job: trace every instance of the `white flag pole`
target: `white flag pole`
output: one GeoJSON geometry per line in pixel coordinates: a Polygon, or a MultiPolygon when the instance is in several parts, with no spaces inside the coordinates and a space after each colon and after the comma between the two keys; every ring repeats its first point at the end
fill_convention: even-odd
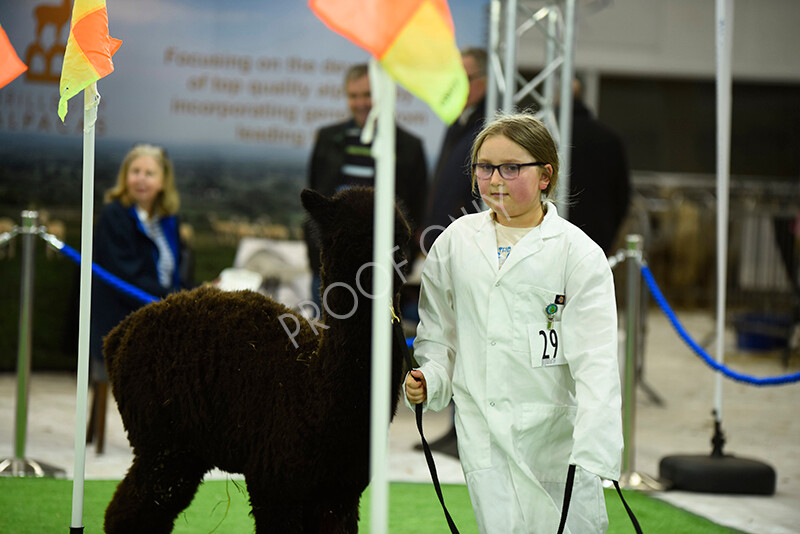
{"type": "MultiPolygon", "coordinates": [[[[716,362],[722,364],[724,360],[724,344],[726,297],[726,282],[728,231],[728,211],[729,195],[732,83],[731,68],[733,17],[733,0],[716,0],[716,112],[717,134],[716,139],[717,153],[717,287],[716,326],[716,362]]],[[[723,380],[722,373],[716,373],[715,382],[715,395],[714,399],[715,419],[718,423],[722,421],[722,394],[723,380]]]]}
{"type": "Polygon", "coordinates": [[[376,168],[375,188],[374,235],[374,263],[372,323],[371,431],[370,454],[370,533],[375,534],[388,533],[388,481],[387,477],[388,433],[390,419],[391,359],[388,355],[392,354],[391,337],[392,257],[394,226],[395,156],[395,125],[394,118],[396,89],[393,81],[374,58],[370,60],[369,71],[373,108],[368,119],[364,134],[369,137],[377,118],[377,128],[372,150],[376,168]]]}
{"type": "Polygon", "coordinates": [[[95,157],[95,126],[98,104],[100,99],[95,82],[84,90],[84,115],[81,242],[78,360],[76,404],[72,514],[70,533],[83,532],[83,513],[87,412],[90,319],[91,309],[91,273],[93,238],[94,163],[95,157]]]}
{"type": "MultiPolygon", "coordinates": [[[[725,436],[722,430],[722,373],[717,371],[714,398],[714,432],[711,441],[713,448],[710,455],[673,455],[662,458],[659,463],[660,477],[669,483],[670,489],[710,493],[729,493],[763,495],[771,495],[775,493],[776,473],[772,467],[760,461],[724,453],[725,436]]],[[[717,295],[716,322],[716,362],[723,366],[726,298],[726,277],[728,234],[728,220],[732,86],[731,67],[733,23],[733,0],[716,0],[715,24],[716,28],[716,42],[717,184],[717,295]]]]}

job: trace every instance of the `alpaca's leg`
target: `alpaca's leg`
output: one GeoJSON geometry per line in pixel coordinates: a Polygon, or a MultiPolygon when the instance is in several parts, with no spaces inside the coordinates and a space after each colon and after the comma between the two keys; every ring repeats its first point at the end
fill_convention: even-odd
{"type": "Polygon", "coordinates": [[[360,496],[348,497],[340,495],[334,500],[316,503],[309,507],[306,516],[308,520],[307,532],[338,534],[354,534],[358,532],[359,507],[360,496]]]}
{"type": "Polygon", "coordinates": [[[314,502],[293,500],[280,487],[268,486],[262,482],[260,478],[245,475],[257,534],[276,532],[315,534],[356,534],[358,530],[359,507],[360,495],[350,496],[337,495],[335,499],[314,502]]]}
{"type": "Polygon", "coordinates": [[[137,451],[133,463],[126,476],[120,483],[105,513],[105,532],[110,534],[129,533],[171,533],[176,516],[190,504],[208,467],[198,461],[190,454],[183,451],[170,451],[166,450],[155,453],[137,451]]]}
{"type": "Polygon", "coordinates": [[[300,534],[310,532],[305,528],[308,518],[306,514],[307,510],[299,502],[288,499],[282,487],[273,487],[266,483],[260,477],[244,474],[250,499],[251,511],[255,521],[256,533],[293,533],[300,534]]]}

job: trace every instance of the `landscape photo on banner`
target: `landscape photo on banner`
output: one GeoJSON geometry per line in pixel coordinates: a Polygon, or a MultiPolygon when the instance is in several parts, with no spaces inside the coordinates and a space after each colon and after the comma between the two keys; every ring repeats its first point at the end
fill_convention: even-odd
{"type": "MultiPolygon", "coordinates": [[[[184,208],[201,212],[212,206],[223,211],[266,212],[288,224],[297,224],[302,215],[298,197],[306,179],[306,166],[318,127],[345,119],[349,115],[343,89],[344,72],[352,63],[369,61],[369,54],[326,27],[302,1],[288,4],[271,0],[202,0],[144,0],[135,3],[107,0],[109,35],[124,42],[113,57],[114,71],[97,83],[101,97],[96,128],[96,187],[100,192],[111,185],[122,157],[134,143],[144,141],[165,146],[175,163],[184,208]]],[[[83,98],[72,98],[64,124],[57,117],[59,75],[70,24],[71,0],[16,0],[0,3],[0,20],[28,70],[0,91],[0,159],[9,163],[0,173],[7,200],[15,205],[63,203],[79,206],[83,98]],[[22,179],[26,187],[13,185],[22,179]]],[[[429,169],[435,162],[445,125],[426,104],[403,89],[398,89],[397,122],[423,140],[429,169]]],[[[488,0],[464,0],[451,7],[458,48],[484,45],[487,32],[485,16],[488,0]]]]}

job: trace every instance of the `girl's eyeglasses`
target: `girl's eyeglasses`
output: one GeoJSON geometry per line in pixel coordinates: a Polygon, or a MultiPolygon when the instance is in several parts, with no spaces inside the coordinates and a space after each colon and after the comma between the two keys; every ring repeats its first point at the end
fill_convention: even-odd
{"type": "Polygon", "coordinates": [[[495,165],[484,163],[476,163],[472,164],[473,173],[478,180],[489,180],[497,168],[503,180],[513,180],[518,178],[521,168],[528,166],[546,166],[545,162],[533,162],[531,163],[506,163],[495,165]]]}

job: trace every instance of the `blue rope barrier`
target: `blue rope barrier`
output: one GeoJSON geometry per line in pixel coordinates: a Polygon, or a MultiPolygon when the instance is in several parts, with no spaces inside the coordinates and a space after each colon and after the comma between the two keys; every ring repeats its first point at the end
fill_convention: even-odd
{"type": "MultiPolygon", "coordinates": [[[[146,304],[161,300],[121,280],[98,265],[93,263],[92,268],[94,274],[113,287],[137,299],[146,304]]],[[[80,255],[76,250],[61,242],[55,243],[50,243],[64,255],[80,265],[81,259],[80,255]]],[[[406,339],[407,346],[412,347],[415,338],[411,337],[406,339]]]]}
{"type": "Polygon", "coordinates": [[[654,299],[659,305],[666,315],[681,338],[712,368],[735,380],[760,386],[779,385],[800,381],[800,373],[796,373],[779,376],[759,378],[736,372],[713,360],[689,335],[680,323],[658,287],[650,269],[645,265],[641,265],[641,272],[654,299]]]}
{"type": "MultiPolygon", "coordinates": [[[[159,301],[160,299],[149,294],[134,286],[120,279],[103,268],[96,264],[92,263],[92,270],[100,279],[114,288],[136,299],[145,304],[159,301]]],[[[76,250],[63,243],[58,250],[67,257],[79,265],[81,262],[81,256],[76,250]]]]}
{"type": "MultiPolygon", "coordinates": [[[[659,305],[679,335],[703,360],[710,367],[728,377],[741,382],[762,386],[787,384],[800,381],[800,373],[795,373],[772,377],[755,377],[734,371],[712,359],[703,348],[698,345],[689,335],[679,321],[657,285],[651,271],[646,265],[641,265],[641,271],[642,275],[654,299],[659,305]]],[[[146,304],[158,301],[159,299],[121,280],[103,268],[93,263],[92,270],[100,279],[113,287],[146,304]]],[[[81,262],[80,254],[74,249],[61,242],[60,247],[56,247],[60,252],[78,264],[81,262]]],[[[405,339],[408,346],[413,346],[414,337],[405,339]]]]}

